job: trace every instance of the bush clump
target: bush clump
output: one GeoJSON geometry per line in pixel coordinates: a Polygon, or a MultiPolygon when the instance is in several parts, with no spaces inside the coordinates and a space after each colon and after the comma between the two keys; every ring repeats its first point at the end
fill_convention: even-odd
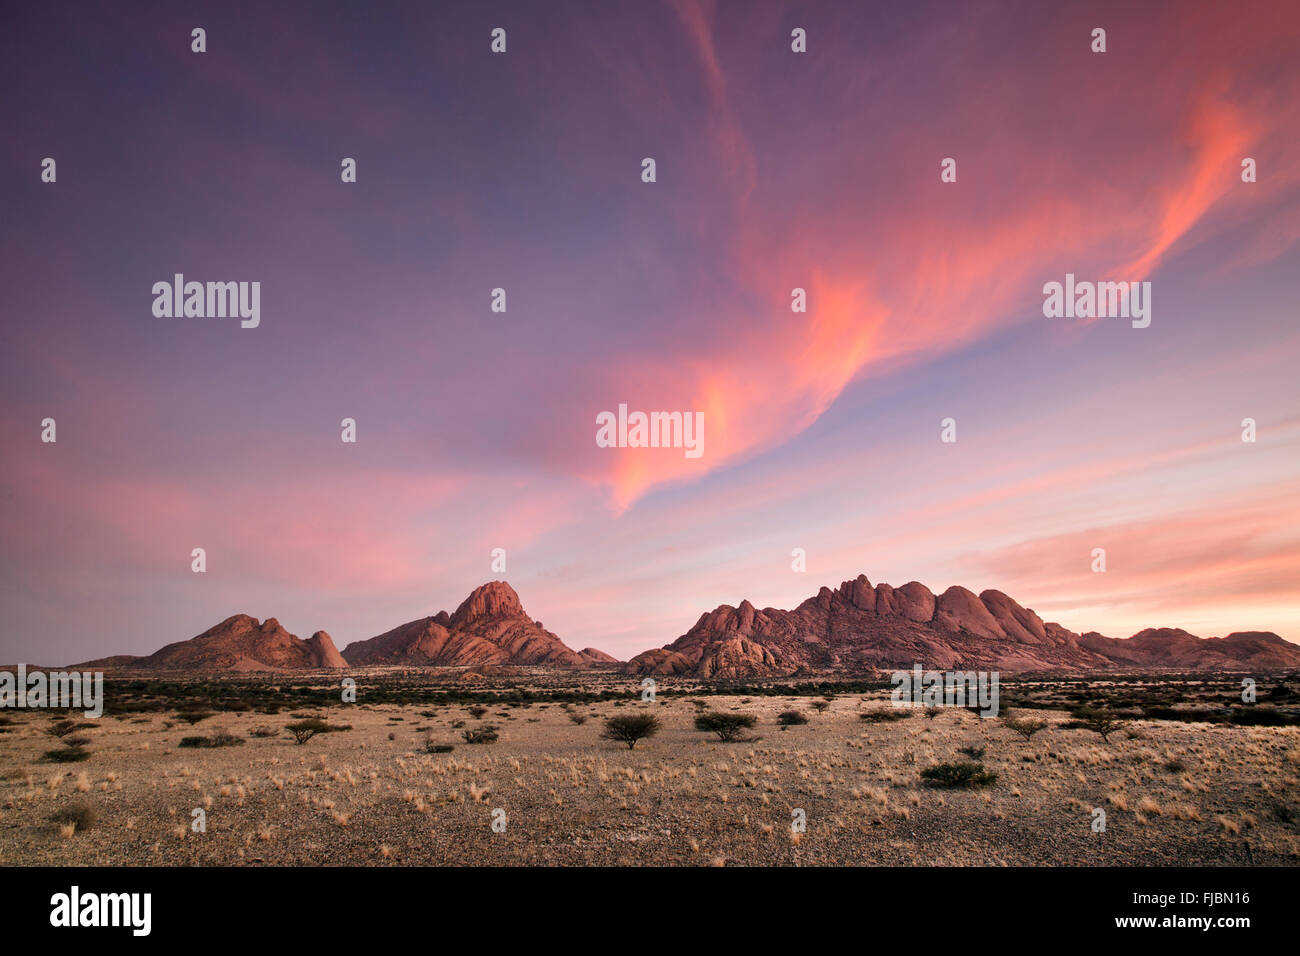
{"type": "Polygon", "coordinates": [[[493,725],[485,725],[479,728],[467,729],[462,732],[465,743],[474,745],[479,744],[491,744],[497,742],[499,736],[497,727],[493,725]]]}
{"type": "Polygon", "coordinates": [[[862,712],[858,715],[861,720],[872,723],[883,723],[896,721],[909,718],[911,714],[911,710],[901,709],[875,709],[862,712]]]}
{"type": "Polygon", "coordinates": [[[981,762],[948,762],[925,768],[920,775],[923,781],[931,786],[946,789],[967,789],[990,786],[996,782],[997,774],[986,772],[981,762]]]}
{"type": "Polygon", "coordinates": [[[61,763],[78,762],[84,761],[90,757],[90,752],[80,748],[74,748],[71,747],[62,749],[46,751],[44,754],[44,759],[51,762],[61,763]]]}
{"type": "Polygon", "coordinates": [[[245,743],[244,739],[235,735],[223,732],[219,732],[210,736],[188,736],[181,739],[179,746],[183,748],[216,748],[242,745],[245,743]]]}
{"type": "Polygon", "coordinates": [[[73,825],[78,832],[93,828],[98,821],[98,811],[91,804],[79,802],[59,809],[50,817],[50,822],[56,825],[73,825]]]}

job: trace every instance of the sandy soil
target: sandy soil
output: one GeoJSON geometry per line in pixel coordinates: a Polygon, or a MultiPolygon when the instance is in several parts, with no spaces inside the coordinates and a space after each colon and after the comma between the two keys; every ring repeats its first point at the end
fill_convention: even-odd
{"type": "Polygon", "coordinates": [[[858,714],[886,703],[846,694],[819,716],[803,699],[710,697],[708,706],[758,715],[757,740],[725,744],[692,728],[696,708],[690,699],[572,706],[589,719],[576,725],[558,703],[494,708],[477,720],[463,707],[336,706],[323,716],[354,729],[315,737],[301,746],[282,730],[290,714],[217,714],[192,727],[167,714],[104,719],[86,734],[91,758],[73,765],[44,762],[41,754],[61,744],[46,732],[50,714],[11,711],[0,739],[0,863],[6,865],[423,864],[706,865],[1295,864],[1300,861],[1300,729],[1138,722],[1106,743],[1088,731],[1061,729],[1065,713],[1035,713],[1053,723],[1027,743],[1000,724],[956,709],[884,724],[865,723],[858,714]],[[918,773],[969,745],[986,747],[983,764],[999,778],[987,789],[948,792],[924,786],[918,773]],[[653,708],[664,730],[632,749],[600,738],[603,717],[653,708]],[[181,737],[222,732],[241,736],[244,745],[214,749],[179,749],[181,737]],[[455,721],[500,728],[496,744],[467,746],[455,721]],[[97,819],[88,829],[50,822],[58,811],[89,804],[97,819]],[[780,730],[775,715],[794,706],[808,715],[809,724],[780,730]],[[426,754],[427,739],[456,745],[450,754],[426,754]],[[206,833],[190,829],[195,808],[206,810],[206,833]],[[1093,809],[1106,810],[1106,832],[1092,832],[1093,809]],[[806,813],[806,833],[791,831],[795,808],[806,813]],[[270,739],[249,736],[259,726],[282,732],[270,739]],[[497,809],[505,811],[504,833],[491,827],[497,809]]]}

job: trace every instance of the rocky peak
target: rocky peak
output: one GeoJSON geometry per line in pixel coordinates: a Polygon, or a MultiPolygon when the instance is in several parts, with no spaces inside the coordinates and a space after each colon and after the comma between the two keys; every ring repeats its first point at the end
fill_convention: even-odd
{"type": "Polygon", "coordinates": [[[475,589],[460,605],[450,618],[448,624],[453,627],[460,627],[485,618],[508,617],[526,617],[518,595],[510,585],[504,581],[491,581],[475,589]]]}

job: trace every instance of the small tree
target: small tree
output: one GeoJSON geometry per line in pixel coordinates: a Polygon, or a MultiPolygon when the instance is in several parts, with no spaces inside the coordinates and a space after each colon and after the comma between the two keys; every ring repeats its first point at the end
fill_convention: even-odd
{"type": "Polygon", "coordinates": [[[738,740],[742,730],[754,727],[757,721],[756,717],[748,714],[728,713],[709,711],[696,717],[694,723],[696,730],[715,733],[722,742],[732,742],[738,740]]]}
{"type": "Polygon", "coordinates": [[[926,719],[934,720],[939,714],[941,709],[937,706],[925,706],[923,713],[926,719]]]}
{"type": "Polygon", "coordinates": [[[1022,736],[1027,742],[1031,740],[1032,736],[1048,726],[1047,722],[1039,720],[1008,717],[1003,720],[1004,726],[1022,736]]]}
{"type": "Polygon", "coordinates": [[[588,717],[586,714],[570,711],[568,717],[570,721],[577,725],[582,725],[587,721],[588,717]]]}
{"type": "Polygon", "coordinates": [[[1108,742],[1110,735],[1118,731],[1128,724],[1128,720],[1107,709],[1085,707],[1075,711],[1075,717],[1082,728],[1096,732],[1102,736],[1104,742],[1108,742]]]}
{"type": "Polygon", "coordinates": [[[661,722],[652,714],[632,714],[607,718],[602,736],[605,739],[626,743],[629,749],[633,749],[638,740],[653,737],[661,729],[661,722]]]}
{"type": "Polygon", "coordinates": [[[777,722],[783,727],[807,724],[808,720],[804,714],[797,710],[787,710],[778,715],[777,722]]]}
{"type": "Polygon", "coordinates": [[[297,744],[302,745],[317,734],[327,732],[330,728],[327,722],[318,718],[309,718],[286,725],[286,729],[290,731],[295,738],[297,744]]]}
{"type": "Polygon", "coordinates": [[[830,706],[830,702],[825,700],[811,701],[809,705],[820,714],[824,713],[830,706]]]}

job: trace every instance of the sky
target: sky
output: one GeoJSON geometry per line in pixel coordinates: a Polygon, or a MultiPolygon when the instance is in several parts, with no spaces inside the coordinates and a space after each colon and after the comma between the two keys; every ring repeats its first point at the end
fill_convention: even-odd
{"type": "Polygon", "coordinates": [[[1121,638],[1146,627],[1181,627],[1204,637],[1260,629],[1300,642],[1300,267],[1300,5],[1288,2],[1205,3],[678,3],[167,3],[6,5],[0,16],[0,281],[0,662],[64,664],[114,653],[148,653],[239,613],[276,618],[295,635],[326,629],[340,648],[456,604],[486,580],[508,579],[530,613],[574,649],[595,646],[623,658],[674,640],[719,603],[787,607],[846,579],[1001,589],[1048,620],[1121,638]],[[1043,316],[1043,285],[1077,279],[1151,282],[1151,323],[1043,316]],[[154,315],[152,286],[178,273],[193,281],[259,281],[261,321],[154,315]],[[703,451],[598,446],[596,415],[619,408],[704,413],[703,451]],[[342,182],[343,158],[356,159],[357,182],[342,182]],[[356,420],[356,443],[341,441],[342,419],[356,420]],[[792,312],[792,289],[806,290],[807,312],[792,312]],[[191,51],[193,28],[206,30],[206,53],[191,51]],[[495,27],[506,29],[506,53],[490,50],[495,27]],[[1256,160],[1257,182],[1242,182],[1243,158],[1256,160]],[[791,50],[793,29],[806,30],[807,53],[791,50]],[[956,182],[941,181],[943,159],[956,159],[956,182]],[[491,311],[494,288],[506,289],[506,312],[491,311]]]}

